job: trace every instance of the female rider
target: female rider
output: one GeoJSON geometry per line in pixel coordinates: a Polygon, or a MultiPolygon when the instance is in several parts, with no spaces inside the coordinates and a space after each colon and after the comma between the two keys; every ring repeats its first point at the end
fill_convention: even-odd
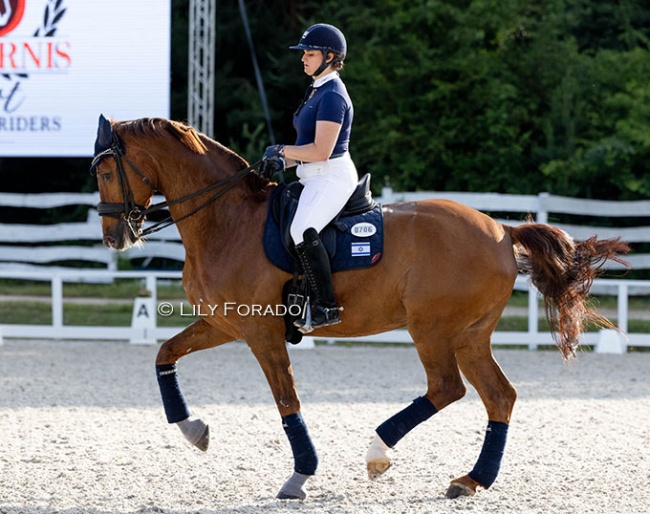
{"type": "Polygon", "coordinates": [[[319,236],[320,232],[343,208],[358,183],[357,171],[349,153],[349,145],[353,113],[352,103],[338,72],[342,68],[347,49],[346,40],[340,30],[329,24],[317,24],[306,30],[298,44],[289,48],[303,51],[302,61],[305,74],[311,76],[313,81],[294,115],[293,123],[297,133],[296,143],[292,145],[274,145],[267,148],[263,157],[265,174],[272,175],[289,166],[297,165],[297,176],[304,187],[290,232],[306,278],[311,290],[311,324],[307,326],[302,322],[296,322],[303,334],[317,328],[340,323],[340,314],[334,296],[329,258],[319,236]]]}

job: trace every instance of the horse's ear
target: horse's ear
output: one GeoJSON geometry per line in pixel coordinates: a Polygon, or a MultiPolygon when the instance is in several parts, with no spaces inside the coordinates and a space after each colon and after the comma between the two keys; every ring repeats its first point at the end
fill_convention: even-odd
{"type": "Polygon", "coordinates": [[[95,156],[102,152],[106,150],[111,146],[112,142],[113,134],[111,122],[102,115],[104,114],[100,114],[98,126],[97,138],[95,144],[95,156]]]}

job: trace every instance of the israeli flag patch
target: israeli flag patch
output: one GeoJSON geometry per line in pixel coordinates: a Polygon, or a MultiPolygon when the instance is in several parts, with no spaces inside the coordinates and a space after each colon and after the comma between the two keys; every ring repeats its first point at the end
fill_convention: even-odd
{"type": "Polygon", "coordinates": [[[352,242],[351,245],[351,253],[352,257],[370,256],[371,249],[370,246],[370,242],[352,242]]]}

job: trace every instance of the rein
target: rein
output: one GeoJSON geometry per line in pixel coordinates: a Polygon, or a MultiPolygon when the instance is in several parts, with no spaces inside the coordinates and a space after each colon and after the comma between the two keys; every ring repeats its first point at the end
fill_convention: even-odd
{"type": "Polygon", "coordinates": [[[261,160],[239,171],[235,174],[194,192],[174,200],[161,202],[153,205],[148,208],[135,203],[133,192],[126,174],[122,160],[124,160],[154,193],[158,191],[154,184],[145,176],[125,154],[121,147],[119,139],[113,134],[111,146],[107,149],[95,156],[91,164],[91,170],[94,170],[101,160],[106,157],[113,156],[116,161],[119,180],[123,199],[123,203],[111,203],[101,202],[96,205],[99,216],[106,216],[118,218],[123,214],[126,222],[134,237],[143,237],[161,230],[179,222],[193,215],[225,194],[247,175],[261,164],[261,160]],[[188,213],[175,220],[170,216],[143,230],[134,228],[133,224],[141,221],[149,214],[192,199],[214,190],[218,190],[211,197],[188,213]]]}

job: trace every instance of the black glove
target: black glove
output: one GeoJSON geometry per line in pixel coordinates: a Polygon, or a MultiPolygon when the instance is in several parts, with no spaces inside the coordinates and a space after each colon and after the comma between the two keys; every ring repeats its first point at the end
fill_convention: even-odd
{"type": "Polygon", "coordinates": [[[284,156],[284,145],[273,145],[268,147],[267,147],[262,157],[262,165],[260,173],[263,177],[269,178],[283,171],[286,167],[286,162],[284,156]]]}

